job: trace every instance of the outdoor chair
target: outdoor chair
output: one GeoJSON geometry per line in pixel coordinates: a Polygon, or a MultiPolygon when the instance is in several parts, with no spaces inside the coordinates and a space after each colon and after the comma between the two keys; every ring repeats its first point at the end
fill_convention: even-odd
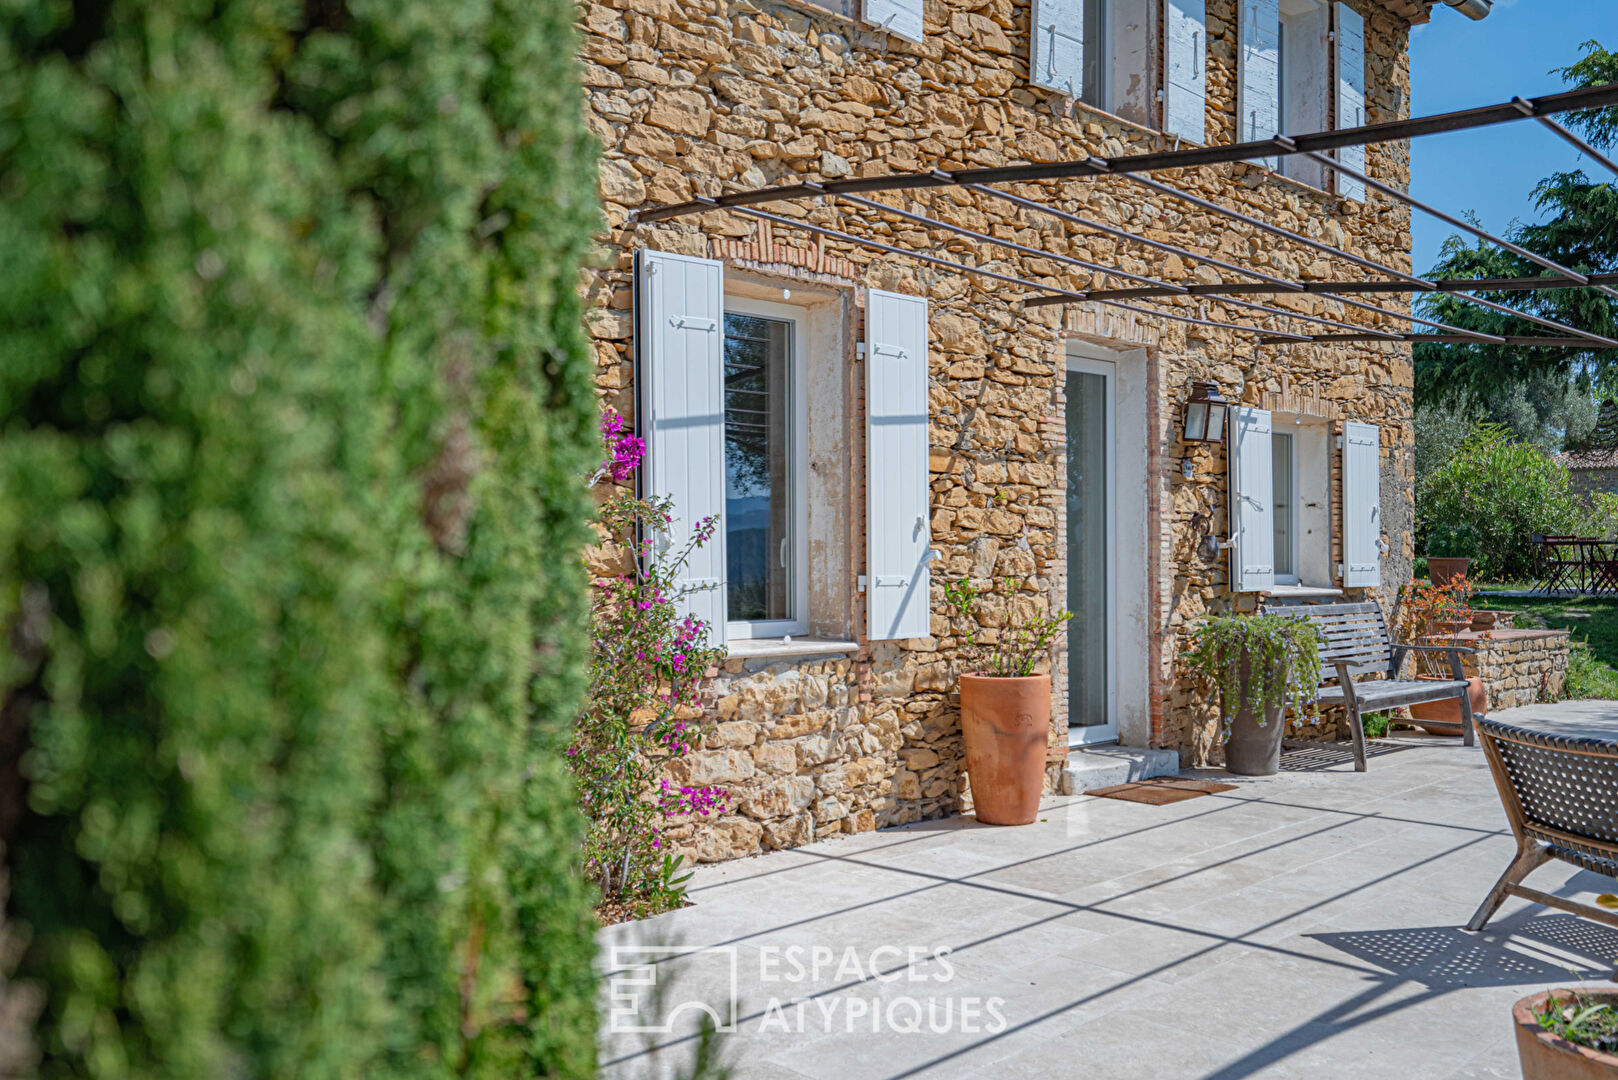
{"type": "Polygon", "coordinates": [[[1533,870],[1554,859],[1610,877],[1618,877],[1618,731],[1610,738],[1593,737],[1570,730],[1565,734],[1516,726],[1483,718],[1479,722],[1483,748],[1518,845],[1518,853],[1467,924],[1467,930],[1481,931],[1509,894],[1618,927],[1618,914],[1537,890],[1520,884],[1533,870]]]}
{"type": "Polygon", "coordinates": [[[1581,549],[1572,535],[1546,535],[1541,538],[1542,561],[1544,577],[1538,591],[1549,593],[1564,589],[1582,591],[1584,566],[1581,549]]]}
{"type": "Polygon", "coordinates": [[[1475,653],[1473,649],[1457,646],[1394,645],[1379,605],[1374,602],[1297,606],[1267,605],[1263,612],[1305,619],[1312,623],[1321,639],[1322,678],[1314,699],[1319,705],[1344,707],[1348,715],[1356,771],[1367,771],[1367,754],[1361,714],[1416,704],[1458,699],[1462,716],[1464,745],[1475,745],[1474,722],[1461,656],[1475,653]],[[1405,657],[1412,653],[1444,654],[1453,678],[1421,680],[1401,678],[1405,657]]]}

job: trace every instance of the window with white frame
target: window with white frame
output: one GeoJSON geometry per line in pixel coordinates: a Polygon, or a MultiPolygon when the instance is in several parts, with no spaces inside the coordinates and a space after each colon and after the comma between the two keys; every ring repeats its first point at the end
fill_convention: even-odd
{"type": "Polygon", "coordinates": [[[724,439],[725,511],[722,519],[726,554],[727,636],[731,639],[781,636],[806,632],[807,568],[804,539],[807,511],[800,451],[804,440],[802,374],[804,320],[802,309],[782,304],[726,297],[724,324],[724,439]]]}
{"type": "MultiPolygon", "coordinates": [[[[1318,0],[1280,0],[1278,25],[1279,89],[1279,130],[1283,133],[1303,133],[1324,130],[1328,125],[1329,49],[1328,6],[1318,0]]],[[[1282,159],[1281,170],[1284,175],[1316,187],[1324,186],[1324,168],[1304,155],[1291,155],[1282,159]]]]}
{"type": "Polygon", "coordinates": [[[1157,63],[1155,49],[1159,3],[1155,0],[1034,0],[1030,72],[1031,82],[1144,126],[1153,126],[1157,63]]]}
{"type": "Polygon", "coordinates": [[[1332,422],[1323,417],[1239,407],[1232,412],[1229,449],[1232,588],[1239,592],[1372,586],[1380,583],[1381,530],[1379,433],[1375,425],[1343,423],[1341,437],[1334,435],[1332,422]],[[1333,564],[1334,524],[1331,497],[1334,452],[1342,468],[1341,509],[1336,521],[1343,563],[1333,564]]]}
{"type": "Polygon", "coordinates": [[[731,280],[718,260],[644,250],[635,259],[635,331],[637,425],[648,445],[641,479],[643,494],[670,502],[670,515],[649,537],[654,552],[690,556],[674,573],[675,604],[730,642],[732,655],[824,647],[846,651],[863,624],[868,641],[924,637],[930,633],[928,306],[926,298],[873,289],[863,291],[865,335],[862,365],[850,336],[858,299],[852,289],[787,287],[739,273],[731,280]],[[866,422],[864,462],[854,459],[848,411],[862,381],[866,422]],[[861,479],[866,490],[864,564],[849,541],[861,479]],[[706,544],[690,545],[716,519],[718,526],[706,544]]]}

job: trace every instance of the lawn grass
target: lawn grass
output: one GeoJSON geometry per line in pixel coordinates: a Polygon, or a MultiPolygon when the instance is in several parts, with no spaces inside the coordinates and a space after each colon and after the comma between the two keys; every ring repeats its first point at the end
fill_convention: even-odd
{"type": "Polygon", "coordinates": [[[1514,598],[1479,595],[1473,602],[1477,608],[1523,612],[1513,624],[1521,629],[1541,624],[1549,628],[1570,630],[1573,644],[1569,659],[1567,696],[1571,698],[1618,699],[1618,598],[1594,597],[1550,598],[1546,597],[1514,598]]]}

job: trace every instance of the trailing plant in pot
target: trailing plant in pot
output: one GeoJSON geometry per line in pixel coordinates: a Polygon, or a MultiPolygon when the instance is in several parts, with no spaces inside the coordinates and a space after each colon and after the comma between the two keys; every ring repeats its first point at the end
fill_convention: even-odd
{"type": "Polygon", "coordinates": [[[1240,775],[1274,775],[1279,769],[1284,711],[1290,701],[1300,707],[1311,702],[1322,677],[1318,634],[1308,622],[1282,615],[1219,615],[1208,618],[1194,629],[1191,647],[1183,655],[1190,668],[1213,680],[1219,690],[1227,770],[1240,775]]]}
{"type": "Polygon", "coordinates": [[[1480,554],[1481,540],[1476,529],[1468,523],[1436,526],[1430,533],[1426,547],[1428,574],[1433,584],[1442,584],[1467,574],[1472,560],[1480,554]]]}
{"type": "MultiPolygon", "coordinates": [[[[1471,601],[1475,590],[1463,573],[1443,582],[1418,583],[1408,586],[1402,599],[1397,633],[1400,644],[1460,644],[1458,634],[1469,629],[1474,619],[1471,601]]],[[[1409,706],[1410,716],[1426,731],[1440,735],[1459,735],[1463,733],[1463,719],[1459,700],[1452,699],[1409,706]]],[[[1427,653],[1415,653],[1416,679],[1425,681],[1454,679],[1444,656],[1427,653]]],[[[1467,677],[1470,702],[1474,716],[1484,715],[1487,707],[1487,690],[1480,677],[1467,677]]]]}
{"type": "Polygon", "coordinates": [[[1034,671],[1050,654],[1072,616],[1067,610],[1051,613],[1019,599],[1023,583],[1016,578],[1003,578],[1001,593],[963,577],[944,586],[946,604],[959,625],[964,671],[960,678],[962,732],[976,816],[983,823],[1007,825],[1029,824],[1035,819],[1043,786],[1051,707],[1051,675],[1034,671]],[[995,628],[986,622],[1004,622],[995,628]]]}

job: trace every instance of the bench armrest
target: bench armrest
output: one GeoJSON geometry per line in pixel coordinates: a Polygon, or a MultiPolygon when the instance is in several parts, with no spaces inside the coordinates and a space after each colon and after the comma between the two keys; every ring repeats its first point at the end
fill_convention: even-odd
{"type": "Polygon", "coordinates": [[[1401,652],[1406,651],[1440,652],[1445,653],[1452,652],[1463,655],[1475,655],[1477,650],[1471,647],[1455,646],[1407,645],[1395,645],[1394,649],[1401,652]]]}
{"type": "Polygon", "coordinates": [[[1405,645],[1394,645],[1392,652],[1392,665],[1390,674],[1396,678],[1402,668],[1405,654],[1409,652],[1422,652],[1446,654],[1452,674],[1457,681],[1465,681],[1467,677],[1461,659],[1462,655],[1476,655],[1477,649],[1461,646],[1405,645]]]}

